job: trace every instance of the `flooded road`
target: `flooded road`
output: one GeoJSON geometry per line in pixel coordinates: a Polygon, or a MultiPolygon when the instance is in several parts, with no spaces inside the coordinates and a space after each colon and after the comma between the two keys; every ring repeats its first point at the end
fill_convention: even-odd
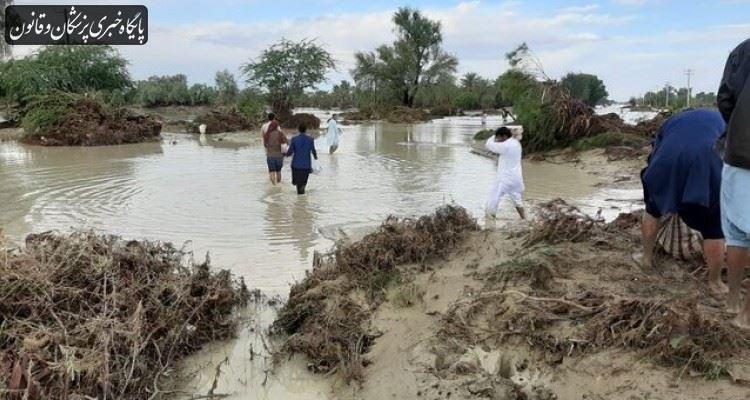
{"type": "MultiPolygon", "coordinates": [[[[80,148],[46,148],[22,145],[12,142],[0,144],[0,225],[11,239],[20,242],[29,232],[91,228],[135,239],[149,239],[184,243],[199,256],[210,250],[212,264],[244,277],[249,285],[272,295],[286,295],[291,284],[304,276],[311,263],[314,250],[328,250],[332,245],[331,239],[343,232],[376,226],[388,215],[418,215],[428,213],[444,203],[457,202],[479,217],[495,172],[495,162],[468,152],[472,134],[481,128],[478,118],[451,118],[418,125],[369,124],[343,127],[342,144],[335,155],[328,154],[323,137],[316,142],[323,168],[322,174],[311,176],[307,196],[297,196],[290,181],[290,170],[286,162],[282,187],[271,187],[267,177],[264,149],[259,145],[245,145],[195,136],[165,134],[164,142],[112,147],[80,148]]],[[[559,197],[584,203],[595,191],[591,177],[573,166],[526,162],[525,166],[526,200],[532,203],[559,197]]],[[[306,376],[286,379],[290,383],[302,378],[306,386],[303,397],[294,394],[297,386],[253,390],[265,374],[247,374],[243,367],[231,362],[221,380],[238,392],[237,385],[244,384],[248,391],[239,398],[326,398],[322,383],[306,376]]],[[[237,361],[247,357],[252,339],[249,328],[238,341],[221,344],[199,356],[202,362],[213,365],[195,381],[197,387],[210,387],[216,363],[227,357],[237,361]]],[[[516,218],[509,203],[503,203],[501,221],[516,218]]],[[[490,126],[499,122],[490,118],[490,126]]]]}

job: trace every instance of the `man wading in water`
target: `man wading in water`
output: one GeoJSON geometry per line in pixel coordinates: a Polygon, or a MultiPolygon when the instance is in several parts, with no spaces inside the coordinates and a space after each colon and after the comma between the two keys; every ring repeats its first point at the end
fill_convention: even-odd
{"type": "Polygon", "coordinates": [[[291,143],[287,152],[286,156],[293,156],[291,165],[292,171],[292,184],[296,186],[298,195],[305,194],[305,188],[307,184],[309,176],[312,171],[312,165],[311,154],[316,161],[318,158],[313,138],[306,134],[307,127],[304,123],[299,126],[299,134],[291,140],[291,143]]]}
{"type": "Polygon", "coordinates": [[[507,195],[512,201],[521,219],[525,219],[525,212],[523,207],[522,196],[525,189],[523,180],[521,160],[522,158],[522,147],[519,141],[512,137],[512,133],[508,127],[502,127],[496,130],[494,137],[489,138],[486,144],[486,149],[499,155],[496,178],[486,206],[486,215],[490,218],[495,219],[500,200],[507,195]]]}
{"type": "Polygon", "coordinates": [[[718,93],[718,108],[728,125],[725,142],[720,142],[718,148],[723,151],[724,168],[722,177],[721,198],[722,223],[727,245],[727,261],[729,269],[729,286],[728,311],[739,313],[734,323],[745,329],[750,329],[750,292],[743,306],[741,295],[742,282],[745,276],[745,269],[749,262],[748,251],[750,247],[750,78],[750,39],[738,46],[730,55],[726,64],[724,75],[718,93]]]}
{"type": "Polygon", "coordinates": [[[264,145],[266,149],[267,161],[271,184],[276,185],[281,182],[281,171],[283,167],[284,151],[281,146],[289,143],[287,139],[276,121],[271,121],[264,136],[264,145]]]}

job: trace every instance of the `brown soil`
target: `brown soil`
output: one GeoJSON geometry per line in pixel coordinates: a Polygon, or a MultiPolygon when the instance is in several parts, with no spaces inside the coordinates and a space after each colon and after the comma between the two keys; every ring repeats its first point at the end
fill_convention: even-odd
{"type": "Polygon", "coordinates": [[[191,124],[187,124],[187,131],[190,133],[200,133],[199,126],[205,123],[206,127],[206,134],[216,134],[230,132],[245,131],[253,129],[255,125],[251,120],[247,118],[235,108],[217,108],[210,111],[197,117],[191,124]]]}
{"type": "Polygon", "coordinates": [[[207,262],[199,265],[185,264],[186,255],[169,244],[129,241],[110,236],[100,236],[90,232],[79,232],[68,235],[46,233],[29,236],[23,249],[6,248],[0,237],[0,390],[6,399],[18,399],[165,398],[175,375],[175,362],[211,341],[223,339],[233,335],[238,322],[232,310],[247,302],[248,294],[243,281],[234,281],[228,271],[212,271],[207,262]]]}
{"type": "Polygon", "coordinates": [[[319,129],[321,124],[321,120],[313,114],[305,113],[297,113],[281,121],[281,124],[283,128],[296,130],[301,124],[305,124],[308,129],[315,130],[319,129]]]}
{"type": "Polygon", "coordinates": [[[23,137],[23,128],[5,128],[0,130],[0,142],[19,140],[23,137]]]}
{"type": "Polygon", "coordinates": [[[389,109],[349,112],[339,114],[343,120],[350,121],[365,121],[384,120],[393,123],[415,123],[428,121],[435,117],[440,118],[440,115],[432,115],[428,112],[422,109],[417,108],[399,107],[394,107],[389,109]]]}

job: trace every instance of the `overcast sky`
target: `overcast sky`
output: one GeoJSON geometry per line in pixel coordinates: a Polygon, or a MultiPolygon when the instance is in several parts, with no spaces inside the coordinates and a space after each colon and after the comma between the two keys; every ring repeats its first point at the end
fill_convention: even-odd
{"type": "MultiPolygon", "coordinates": [[[[407,5],[420,8],[427,15],[442,22],[445,49],[459,58],[459,73],[474,72],[493,79],[508,68],[503,55],[521,42],[527,42],[541,60],[549,77],[558,78],[569,71],[595,73],[604,80],[613,99],[626,100],[631,96],[662,87],[668,81],[677,86],[685,86],[687,67],[696,71],[692,82],[696,92],[716,90],[727,55],[731,49],[750,36],[750,0],[705,0],[683,1],[662,0],[540,1],[465,1],[315,0],[299,1],[215,0],[211,1],[171,0],[66,1],[44,0],[40,1],[15,1],[19,4],[143,4],[149,8],[149,43],[143,46],[122,46],[120,51],[130,61],[133,77],[140,80],[152,75],[185,73],[191,82],[212,83],[216,70],[227,69],[239,75],[239,66],[282,37],[290,39],[316,38],[338,59],[338,70],[329,74],[330,83],[349,78],[355,51],[366,51],[393,40],[392,13],[400,6],[407,5]]],[[[23,54],[30,49],[15,48],[16,54],[23,54]]]]}

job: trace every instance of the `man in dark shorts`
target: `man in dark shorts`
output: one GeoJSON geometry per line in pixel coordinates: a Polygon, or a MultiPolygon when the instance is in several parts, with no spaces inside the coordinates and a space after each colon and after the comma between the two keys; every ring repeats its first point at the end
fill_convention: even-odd
{"type": "Polygon", "coordinates": [[[689,227],[700,232],[703,238],[703,251],[708,267],[709,286],[712,291],[718,294],[727,292],[727,286],[720,280],[724,257],[724,237],[721,223],[720,194],[722,161],[714,150],[715,143],[725,130],[725,124],[719,112],[706,110],[695,110],[681,113],[667,121],[660,130],[654,142],[648,165],[641,173],[646,209],[642,223],[642,229],[644,250],[643,261],[644,267],[649,268],[653,266],[653,255],[659,228],[659,218],[669,214],[677,214],[689,227]]]}
{"type": "Polygon", "coordinates": [[[274,121],[269,126],[269,130],[265,135],[265,144],[269,174],[269,177],[273,185],[278,185],[281,181],[281,171],[283,167],[284,153],[282,146],[289,142],[283,132],[279,128],[278,124],[274,121]]]}

